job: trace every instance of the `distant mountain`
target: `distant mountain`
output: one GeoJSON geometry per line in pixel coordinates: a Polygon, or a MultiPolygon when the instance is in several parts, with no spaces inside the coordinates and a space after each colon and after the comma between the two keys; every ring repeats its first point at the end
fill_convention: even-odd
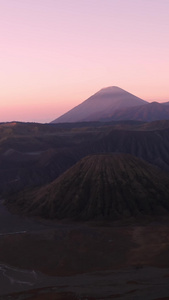
{"type": "Polygon", "coordinates": [[[128,154],[103,154],[101,155],[93,155],[85,157],[50,184],[44,187],[37,189],[32,192],[23,192],[7,201],[7,204],[15,210],[15,211],[33,215],[38,215],[47,218],[56,218],[61,219],[66,218],[82,220],[104,219],[113,220],[133,216],[162,214],[169,211],[169,203],[168,199],[169,191],[169,177],[157,168],[140,159],[128,154]]]}
{"type": "Polygon", "coordinates": [[[102,119],[105,121],[118,120],[133,120],[149,122],[159,120],[168,120],[169,118],[169,105],[156,102],[152,102],[144,105],[132,107],[127,108],[123,109],[116,110],[111,116],[112,117],[104,118],[102,119]]]}
{"type": "Polygon", "coordinates": [[[98,92],[86,100],[63,115],[53,121],[52,123],[76,122],[91,121],[99,121],[103,118],[106,118],[112,115],[116,110],[129,107],[139,106],[147,103],[149,103],[145,101],[122,89],[118,87],[112,86],[114,87],[109,87],[102,89],[98,92]]]}

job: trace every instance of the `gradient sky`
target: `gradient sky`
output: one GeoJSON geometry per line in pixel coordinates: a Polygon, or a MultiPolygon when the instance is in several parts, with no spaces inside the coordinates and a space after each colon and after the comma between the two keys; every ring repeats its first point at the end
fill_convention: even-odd
{"type": "Polygon", "coordinates": [[[0,0],[0,122],[13,120],[26,121],[49,122],[73,107],[77,105],[102,88],[116,85],[148,101],[169,101],[169,36],[168,32],[169,24],[169,0],[0,0]]]}

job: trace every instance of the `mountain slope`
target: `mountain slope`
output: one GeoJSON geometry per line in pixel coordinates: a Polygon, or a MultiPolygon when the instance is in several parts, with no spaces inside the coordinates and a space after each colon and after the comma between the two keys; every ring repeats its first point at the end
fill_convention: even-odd
{"type": "Polygon", "coordinates": [[[149,122],[157,120],[165,120],[169,119],[169,106],[157,102],[154,102],[143,105],[134,107],[133,107],[122,109],[120,109],[114,112],[111,117],[103,119],[104,121],[119,120],[133,120],[149,122]]]}
{"type": "Polygon", "coordinates": [[[116,110],[122,108],[131,107],[148,103],[145,101],[120,88],[114,86],[102,89],[98,92],[83,102],[55,120],[51,123],[77,122],[88,121],[97,121],[102,118],[110,116],[116,110]]]}
{"type": "Polygon", "coordinates": [[[169,172],[169,120],[147,123],[132,121],[123,122],[89,123],[46,124],[45,126],[41,124],[19,124],[14,126],[13,124],[3,124],[0,128],[1,137],[0,144],[0,194],[3,195],[16,192],[25,188],[31,188],[44,185],[54,180],[78,161],[87,155],[103,153],[129,153],[145,160],[169,172]]]}
{"type": "Polygon", "coordinates": [[[100,219],[104,219],[115,220],[123,217],[136,216],[141,214],[150,215],[161,213],[169,211],[169,177],[153,166],[133,156],[126,154],[109,154],[105,155],[93,155],[84,158],[53,182],[46,186],[28,193],[22,193],[14,198],[13,196],[7,203],[17,211],[49,218],[67,218],[83,220],[100,219]]]}

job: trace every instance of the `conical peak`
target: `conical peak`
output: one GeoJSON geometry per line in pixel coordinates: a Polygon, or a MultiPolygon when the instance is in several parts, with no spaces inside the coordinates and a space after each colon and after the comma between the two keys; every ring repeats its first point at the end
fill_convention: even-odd
{"type": "Polygon", "coordinates": [[[57,119],[52,122],[55,123],[71,122],[92,121],[96,121],[100,120],[105,119],[114,113],[116,109],[121,109],[129,107],[142,105],[147,103],[147,102],[122,89],[116,86],[109,86],[111,87],[106,87],[97,92],[77,106],[63,115],[57,119]]]}
{"type": "Polygon", "coordinates": [[[78,162],[50,184],[27,194],[23,200],[23,194],[17,195],[17,199],[12,199],[12,205],[17,206],[18,209],[33,215],[38,215],[47,218],[54,218],[63,219],[65,218],[77,220],[90,220],[95,219],[114,220],[130,216],[136,216],[140,214],[150,215],[156,212],[160,209],[165,210],[169,210],[168,199],[169,188],[168,181],[168,176],[159,171],[159,170],[146,162],[129,154],[115,153],[117,154],[104,154],[87,156],[78,162]]]}
{"type": "Polygon", "coordinates": [[[111,87],[106,87],[101,89],[98,93],[115,93],[120,92],[118,93],[124,92],[126,91],[116,86],[109,86],[111,87]]]}

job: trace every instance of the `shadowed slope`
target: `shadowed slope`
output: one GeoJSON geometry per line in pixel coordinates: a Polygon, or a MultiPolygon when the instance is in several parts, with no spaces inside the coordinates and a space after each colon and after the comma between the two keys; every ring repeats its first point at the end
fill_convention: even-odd
{"type": "Polygon", "coordinates": [[[159,213],[163,213],[169,210],[169,177],[148,163],[133,156],[126,154],[109,154],[107,155],[96,155],[85,157],[63,174],[56,180],[52,183],[42,188],[30,193],[20,193],[15,199],[11,198],[8,202],[16,211],[22,212],[49,218],[71,218],[80,220],[101,219],[105,219],[114,220],[123,217],[135,216],[143,214],[151,215],[159,213]]]}
{"type": "Polygon", "coordinates": [[[52,122],[53,123],[75,122],[88,121],[96,121],[109,116],[116,110],[122,108],[131,107],[146,104],[147,102],[135,96],[120,88],[114,86],[102,89],[98,92],[90,97],[79,105],[75,107],[69,111],[52,122]]]}
{"type": "Polygon", "coordinates": [[[117,120],[135,120],[140,121],[149,122],[157,120],[165,120],[169,119],[169,106],[157,102],[154,102],[143,105],[134,107],[124,108],[126,109],[121,109],[113,113],[111,117],[106,119],[105,117],[104,121],[117,120]]]}

